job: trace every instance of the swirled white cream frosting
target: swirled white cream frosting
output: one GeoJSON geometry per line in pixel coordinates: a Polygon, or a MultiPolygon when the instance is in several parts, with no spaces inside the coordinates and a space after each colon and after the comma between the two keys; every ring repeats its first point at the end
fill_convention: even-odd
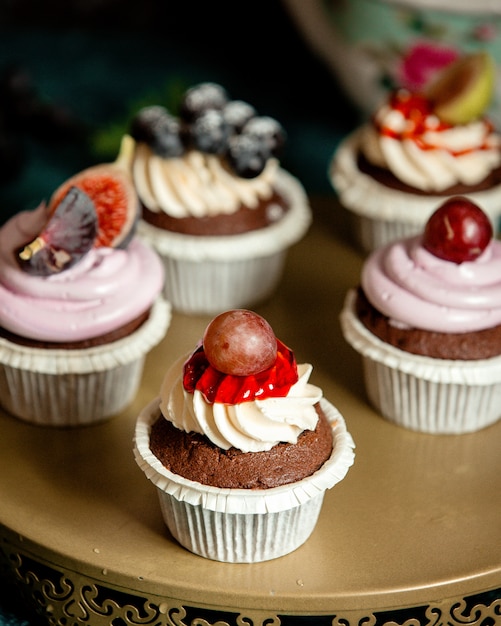
{"type": "Polygon", "coordinates": [[[192,150],[180,157],[163,158],[157,155],[144,143],[137,143],[132,168],[133,177],[137,192],[143,204],[152,212],[164,212],[174,218],[203,217],[235,213],[242,204],[249,208],[256,208],[261,200],[271,197],[278,168],[278,159],[269,159],[264,170],[259,176],[249,179],[236,176],[223,166],[220,157],[192,150]]]}
{"type": "Polygon", "coordinates": [[[181,358],[169,369],[162,384],[160,392],[160,409],[165,419],[171,421],[175,427],[184,431],[204,434],[216,445],[225,450],[234,447],[244,452],[267,451],[280,442],[296,443],[299,435],[305,430],[315,430],[318,418],[315,407],[322,397],[322,390],[308,382],[313,367],[308,364],[297,364],[299,379],[290,389],[286,397],[275,397],[232,405],[219,403],[209,404],[198,389],[192,395],[183,388],[183,364],[187,358],[181,358]]]}
{"type": "Polygon", "coordinates": [[[375,165],[388,169],[401,181],[423,191],[438,192],[458,183],[474,185],[480,182],[495,168],[501,164],[501,136],[495,132],[489,121],[482,118],[463,125],[453,126],[442,124],[435,115],[429,114],[417,124],[408,109],[395,106],[390,102],[382,105],[375,115],[373,122],[366,125],[362,134],[361,149],[368,160],[375,165]]]}

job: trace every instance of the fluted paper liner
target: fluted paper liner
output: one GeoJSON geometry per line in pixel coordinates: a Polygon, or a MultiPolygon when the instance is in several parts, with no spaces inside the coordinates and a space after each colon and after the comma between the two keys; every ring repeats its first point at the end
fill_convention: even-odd
{"type": "Polygon", "coordinates": [[[343,480],[354,461],[354,443],[343,418],[334,406],[324,399],[321,400],[321,406],[332,426],[334,446],[331,456],[318,471],[311,476],[297,482],[273,488],[256,490],[242,489],[227,489],[210,486],[186,479],[166,469],[151,451],[149,445],[151,425],[160,417],[159,398],[155,398],[143,411],[136,422],[134,445],[134,453],[136,461],[147,477],[158,489],[172,496],[177,500],[215,512],[231,514],[258,514],[277,513],[297,507],[322,494],[339,482],[343,480]]]}
{"type": "Polygon", "coordinates": [[[169,303],[160,298],[153,305],[148,321],[127,337],[101,346],[76,350],[61,350],[25,347],[0,338],[0,402],[7,411],[19,418],[38,426],[74,427],[92,424],[103,420],[122,411],[135,397],[140,383],[147,352],[164,337],[170,321],[171,311],[169,303]]]}
{"type": "Polygon", "coordinates": [[[443,382],[459,384],[486,385],[501,383],[501,356],[483,360],[462,361],[432,358],[414,354],[400,350],[380,340],[368,330],[359,320],[355,313],[356,290],[350,290],[348,294],[341,316],[342,327],[346,338],[353,347],[363,355],[383,363],[389,367],[398,368],[405,372],[411,373],[417,377],[436,382],[443,382]]]}
{"type": "Polygon", "coordinates": [[[153,305],[148,319],[135,331],[130,335],[116,341],[98,346],[82,349],[54,349],[36,348],[20,345],[0,337],[0,362],[5,366],[22,370],[54,375],[63,374],[83,374],[108,370],[127,364],[141,357],[163,338],[170,322],[171,314],[170,304],[162,298],[158,298],[153,305]]]}
{"type": "Polygon", "coordinates": [[[361,322],[355,313],[356,292],[353,288],[348,292],[340,317],[341,326],[345,338],[363,358],[366,387],[369,397],[385,418],[413,430],[439,434],[457,434],[476,431],[493,423],[501,417],[501,356],[479,360],[453,360],[433,358],[409,353],[384,342],[371,333],[361,322]]]}
{"type": "Polygon", "coordinates": [[[311,224],[312,215],[305,191],[297,179],[283,169],[279,169],[277,175],[276,188],[289,202],[290,208],[280,220],[264,228],[236,235],[220,236],[193,236],[167,231],[153,226],[141,220],[138,225],[138,235],[161,255],[180,260],[199,263],[206,261],[239,261],[261,257],[272,256],[289,247],[301,239],[311,224]]]}

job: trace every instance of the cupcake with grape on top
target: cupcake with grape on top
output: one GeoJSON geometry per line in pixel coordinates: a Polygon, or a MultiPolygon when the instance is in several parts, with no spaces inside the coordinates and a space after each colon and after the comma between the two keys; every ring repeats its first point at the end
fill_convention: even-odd
{"type": "Polygon", "coordinates": [[[485,52],[461,56],[448,66],[420,94],[401,89],[391,94],[368,121],[342,141],[335,153],[329,168],[329,176],[341,206],[347,211],[352,223],[354,240],[359,248],[366,253],[391,241],[420,233],[427,220],[441,201],[453,195],[465,195],[481,206],[492,221],[495,233],[499,232],[501,211],[501,137],[485,113],[492,100],[495,81],[494,63],[485,52]]]}
{"type": "Polygon", "coordinates": [[[166,269],[165,295],[176,310],[190,314],[214,314],[230,308],[246,307],[266,299],[274,292],[283,274],[287,250],[304,236],[311,222],[311,211],[303,188],[299,181],[280,167],[279,157],[287,137],[280,123],[268,116],[258,115],[253,106],[243,101],[231,99],[224,88],[214,83],[201,83],[184,92],[177,116],[161,106],[145,107],[136,113],[128,131],[137,143],[132,170],[135,184],[142,206],[142,217],[137,231],[162,257],[166,269]]]}
{"type": "Polygon", "coordinates": [[[159,395],[143,410],[136,423],[134,450],[136,461],[147,477],[156,487],[164,520],[174,538],[190,551],[213,560],[231,562],[255,562],[273,559],[293,551],[305,542],[314,530],[326,491],[344,478],[354,460],[354,444],[342,416],[323,396],[321,389],[309,383],[312,365],[296,363],[293,352],[279,340],[266,320],[250,310],[237,309],[220,313],[208,325],[202,339],[191,354],[180,358],[166,373],[159,395]]]}
{"type": "Polygon", "coordinates": [[[480,207],[464,196],[455,196],[442,203],[428,220],[422,234],[394,242],[371,253],[363,265],[359,287],[348,293],[341,316],[342,328],[345,338],[362,357],[367,393],[370,401],[385,418],[408,429],[435,434],[456,434],[476,431],[495,423],[501,416],[501,242],[492,236],[492,224],[480,207]]]}
{"type": "Polygon", "coordinates": [[[128,172],[134,142],[126,138],[116,163],[96,165],[75,175],[56,190],[48,203],[42,202],[37,209],[16,214],[0,230],[0,405],[10,413],[30,423],[46,426],[80,426],[99,422],[120,412],[131,402],[138,390],[146,354],[165,336],[170,320],[170,305],[162,296],[164,273],[159,257],[133,234],[138,215],[138,200],[128,172]]]}

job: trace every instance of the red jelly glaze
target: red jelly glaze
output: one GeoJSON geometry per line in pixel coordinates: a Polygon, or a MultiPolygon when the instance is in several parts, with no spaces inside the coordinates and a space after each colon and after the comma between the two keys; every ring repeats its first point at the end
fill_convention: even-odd
{"type": "Polygon", "coordinates": [[[272,397],[285,397],[291,387],[298,379],[297,365],[293,352],[277,339],[277,357],[273,366],[255,375],[245,376],[238,376],[225,374],[217,370],[209,364],[202,346],[198,347],[184,365],[183,374],[183,384],[186,391],[192,393],[196,390],[201,391],[208,403],[236,404],[257,399],[262,400],[272,397]]]}
{"type": "MultiPolygon", "coordinates": [[[[434,113],[431,102],[421,94],[409,92],[405,90],[398,90],[390,96],[390,104],[391,108],[401,112],[403,116],[408,122],[407,126],[401,133],[397,133],[386,128],[378,128],[382,134],[398,138],[401,136],[407,138],[417,140],[427,130],[427,118],[434,113]]],[[[451,127],[451,125],[437,120],[437,124],[434,130],[437,132],[451,127]]]]}
{"type": "MultiPolygon", "coordinates": [[[[429,137],[423,142],[424,133],[429,129],[429,119],[433,114],[433,103],[420,93],[413,93],[403,89],[399,89],[391,94],[389,104],[392,109],[401,112],[408,124],[399,132],[381,125],[373,118],[375,124],[381,135],[396,139],[406,139],[414,141],[421,150],[432,150],[438,147],[432,144],[429,137]]],[[[432,130],[437,133],[452,129],[452,125],[435,117],[432,130]]],[[[484,144],[479,149],[488,149],[488,137],[494,125],[485,118],[486,130],[484,144]]],[[[471,148],[457,150],[447,149],[454,156],[459,156],[472,152],[471,148]]]]}

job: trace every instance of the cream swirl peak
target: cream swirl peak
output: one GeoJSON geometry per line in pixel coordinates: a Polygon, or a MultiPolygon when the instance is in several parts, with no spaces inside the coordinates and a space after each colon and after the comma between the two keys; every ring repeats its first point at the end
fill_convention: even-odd
{"type": "Polygon", "coordinates": [[[421,235],[390,244],[373,252],[364,263],[361,276],[361,285],[372,305],[389,318],[394,325],[439,332],[458,333],[480,330],[501,324],[501,242],[493,239],[477,259],[459,264],[438,258],[423,247],[421,235]]]}
{"type": "Polygon", "coordinates": [[[274,191],[273,187],[278,167],[278,159],[269,159],[264,169],[258,176],[251,178],[238,177],[228,170],[219,156],[192,150],[180,156],[164,158],[156,154],[144,143],[139,143],[136,148],[132,169],[134,183],[141,201],[152,212],[163,212],[174,218],[202,217],[234,213],[243,205],[249,208],[256,208],[261,200],[270,198],[274,191]]]}
{"type": "Polygon", "coordinates": [[[0,326],[16,334],[33,339],[59,342],[84,340],[116,329],[134,319],[149,308],[161,291],[163,282],[163,266],[154,252],[134,238],[125,250],[106,247],[93,248],[77,263],[67,270],[47,276],[32,275],[22,271],[16,259],[16,252],[39,232],[47,218],[47,210],[42,204],[37,210],[21,212],[9,220],[0,230],[0,326]]]}
{"type": "Polygon", "coordinates": [[[169,369],[162,384],[160,395],[160,408],[164,418],[172,422],[174,426],[187,432],[196,432],[205,435],[217,446],[225,450],[234,447],[244,452],[268,451],[280,442],[296,443],[299,435],[305,430],[315,430],[318,419],[315,407],[322,397],[322,390],[308,382],[313,367],[308,364],[297,365],[298,378],[283,397],[269,397],[262,400],[256,399],[231,404],[222,402],[209,402],[201,391],[196,389],[193,393],[188,392],[183,383],[183,364],[186,358],[181,358],[169,369]]]}
{"type": "Polygon", "coordinates": [[[376,111],[372,122],[366,125],[361,140],[361,150],[371,163],[389,170],[402,182],[424,191],[439,192],[457,183],[474,185],[482,181],[490,172],[501,164],[501,136],[497,133],[488,119],[482,118],[460,125],[453,125],[442,122],[433,112],[430,102],[423,97],[400,89],[376,111]]]}
{"type": "Polygon", "coordinates": [[[154,105],[141,108],[132,119],[128,131],[137,144],[132,171],[139,197],[145,207],[154,213],[164,212],[171,218],[201,218],[236,213],[242,206],[251,209],[258,208],[260,201],[270,199],[274,193],[273,185],[279,168],[278,160],[286,139],[286,134],[280,123],[270,116],[258,114],[254,107],[245,101],[232,99],[224,88],[217,83],[205,82],[187,89],[182,96],[177,112],[172,112],[162,105],[154,105]]]}

